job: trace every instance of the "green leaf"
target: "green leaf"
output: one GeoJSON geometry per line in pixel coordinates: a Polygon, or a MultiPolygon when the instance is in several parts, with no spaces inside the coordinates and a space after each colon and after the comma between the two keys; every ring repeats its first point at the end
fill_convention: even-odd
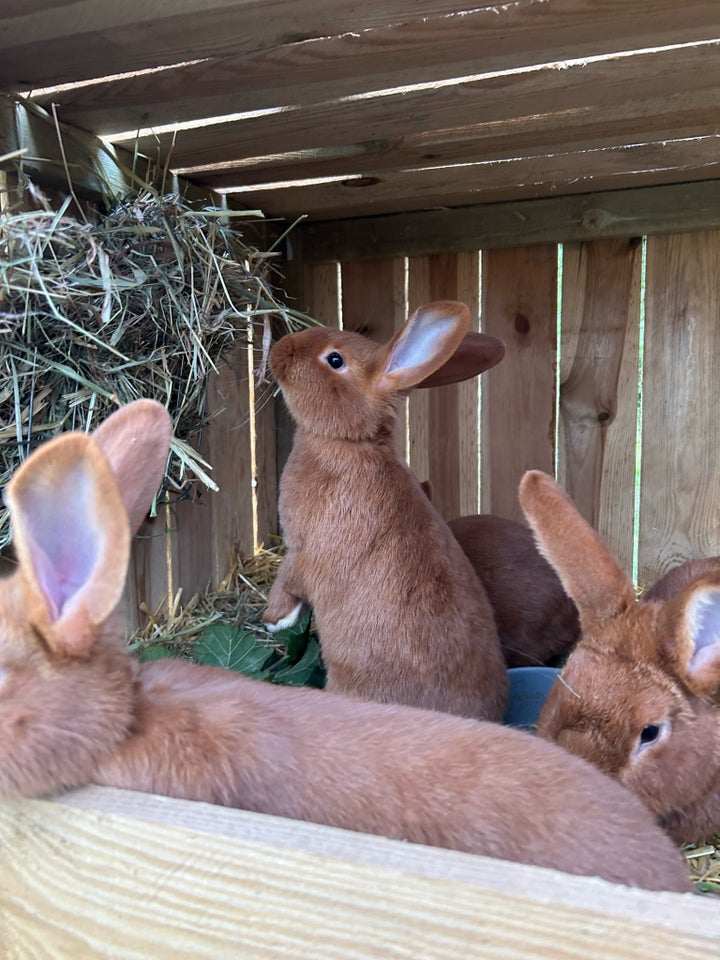
{"type": "Polygon", "coordinates": [[[279,631],[274,634],[274,640],[279,644],[285,647],[287,658],[293,663],[299,660],[304,654],[307,648],[310,637],[309,632],[312,611],[308,608],[303,613],[298,621],[292,626],[279,631]]]}
{"type": "Polygon", "coordinates": [[[317,639],[313,636],[309,640],[305,651],[301,659],[294,663],[287,662],[273,673],[272,678],[273,682],[278,684],[320,687],[324,686],[325,674],[321,659],[319,645],[317,639]]]}
{"type": "Polygon", "coordinates": [[[150,662],[170,658],[178,658],[178,652],[160,644],[156,644],[151,646],[147,646],[141,649],[139,655],[140,662],[150,662]]]}
{"type": "Polygon", "coordinates": [[[239,672],[258,679],[264,679],[270,674],[264,667],[273,654],[272,649],[260,638],[232,624],[222,623],[214,623],[207,627],[193,645],[192,652],[193,659],[198,663],[221,667],[239,672]]]}

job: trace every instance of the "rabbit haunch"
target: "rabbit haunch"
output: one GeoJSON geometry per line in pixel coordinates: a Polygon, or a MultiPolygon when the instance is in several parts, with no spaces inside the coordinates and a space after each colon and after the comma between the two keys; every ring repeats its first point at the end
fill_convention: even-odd
{"type": "Polygon", "coordinates": [[[500,726],[406,707],[365,702],[319,691],[277,687],[225,671],[178,660],[140,664],[127,655],[122,625],[116,614],[129,560],[129,532],[137,528],[162,473],[169,435],[167,415],[161,406],[140,400],[108,419],[96,435],[109,453],[110,462],[92,437],[67,434],[41,447],[20,469],[8,488],[19,564],[0,592],[0,796],[40,795],[90,782],[229,805],[590,875],[650,889],[687,890],[688,884],[682,858],[636,798],[595,769],[552,744],[500,726]],[[64,544],[84,545],[80,552],[65,549],[64,544]],[[58,486],[70,499],[54,497],[58,486]]]}
{"type": "Polygon", "coordinates": [[[693,841],[720,831],[720,568],[711,560],[693,561],[667,575],[638,603],[632,584],[597,533],[586,523],[562,489],[551,478],[534,471],[525,475],[520,488],[521,502],[541,548],[579,609],[582,637],[547,699],[539,720],[539,733],[594,764],[638,795],[676,841],[693,841]]]}
{"type": "Polygon", "coordinates": [[[303,601],[313,607],[330,690],[378,701],[400,703],[495,720],[502,718],[507,700],[507,678],[492,611],[482,585],[455,538],[395,450],[393,436],[396,403],[401,393],[444,367],[460,345],[469,324],[469,310],[459,303],[439,302],[419,308],[390,342],[381,346],[355,333],[315,327],[283,337],[272,349],[269,362],[297,426],[293,448],[281,478],[279,507],[287,551],[271,591],[264,619],[269,625],[288,624],[303,601]]]}

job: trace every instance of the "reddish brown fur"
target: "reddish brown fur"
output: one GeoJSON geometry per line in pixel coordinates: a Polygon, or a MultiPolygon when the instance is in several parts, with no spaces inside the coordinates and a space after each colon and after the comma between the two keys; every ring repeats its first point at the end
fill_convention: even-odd
{"type": "Polygon", "coordinates": [[[632,585],[599,537],[579,515],[569,499],[550,478],[533,471],[521,483],[521,501],[542,548],[577,603],[581,615],[582,639],[551,691],[539,719],[539,733],[594,764],[638,795],[676,841],[697,840],[720,829],[720,663],[710,664],[692,676],[688,671],[693,645],[688,629],[688,612],[696,599],[720,588],[720,569],[713,561],[697,561],[663,578],[641,603],[635,601],[632,585]],[[643,729],[663,727],[657,742],[642,743],[643,729]]]}
{"type": "Polygon", "coordinates": [[[663,601],[668,600],[675,596],[691,581],[700,574],[720,568],[720,557],[716,557],[692,559],[686,561],[671,569],[653,585],[643,593],[640,599],[644,601],[663,601]]]}
{"type": "Polygon", "coordinates": [[[540,554],[527,527],[510,519],[484,514],[457,518],[449,522],[449,526],[472,565],[486,592],[492,608],[504,657],[509,667],[532,666],[546,663],[551,657],[569,653],[579,636],[579,622],[576,606],[565,592],[554,570],[540,554]]]}
{"type": "MultiPolygon", "coordinates": [[[[683,860],[637,800],[595,769],[546,742],[508,728],[410,708],[345,699],[325,692],[277,687],[222,670],[175,660],[138,665],[126,655],[121,624],[111,612],[103,623],[92,623],[94,641],[82,652],[66,644],[64,609],[51,613],[52,644],[27,621],[27,611],[43,603],[34,564],[37,553],[33,549],[23,552],[20,570],[4,582],[0,597],[0,787],[1,796],[36,795],[91,782],[212,802],[556,868],[652,889],[687,890],[683,860]]],[[[111,552],[71,598],[85,600],[99,583],[105,589],[126,574],[128,549],[111,552]]],[[[36,464],[54,475],[52,460],[32,456],[16,477],[12,503],[23,503],[20,493],[39,483],[36,464]]],[[[107,488],[107,466],[88,440],[80,461],[107,488]]],[[[166,423],[156,409],[157,451],[148,453],[148,472],[159,480],[166,423]]],[[[13,520],[28,544],[33,529],[32,519],[18,509],[13,520]]],[[[94,534],[95,521],[65,531],[74,544],[94,534]]],[[[99,525],[113,522],[99,503],[99,525]]],[[[116,492],[108,509],[123,512],[116,492]]],[[[117,482],[123,487],[123,464],[117,482]]]]}
{"type": "Polygon", "coordinates": [[[444,352],[411,378],[398,381],[383,372],[393,344],[381,347],[356,334],[319,327],[283,337],[271,352],[270,363],[297,426],[293,449],[282,476],[279,507],[288,551],[272,589],[264,619],[271,624],[283,619],[303,600],[313,607],[328,679],[328,690],[383,702],[397,702],[475,717],[501,719],[507,703],[507,680],[492,613],[486,595],[463,551],[395,450],[392,433],[398,392],[419,381],[452,353],[470,318],[464,305],[440,303],[418,310],[459,316],[456,333],[444,352]],[[336,350],[344,356],[347,365],[338,372],[321,359],[336,350]]]}

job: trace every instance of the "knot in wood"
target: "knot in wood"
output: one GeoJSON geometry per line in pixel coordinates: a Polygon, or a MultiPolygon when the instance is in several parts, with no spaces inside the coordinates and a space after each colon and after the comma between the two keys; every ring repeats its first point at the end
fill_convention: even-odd
{"type": "Polygon", "coordinates": [[[522,335],[527,335],[530,330],[530,322],[526,315],[521,312],[517,312],[514,319],[514,325],[517,332],[522,335]]]}

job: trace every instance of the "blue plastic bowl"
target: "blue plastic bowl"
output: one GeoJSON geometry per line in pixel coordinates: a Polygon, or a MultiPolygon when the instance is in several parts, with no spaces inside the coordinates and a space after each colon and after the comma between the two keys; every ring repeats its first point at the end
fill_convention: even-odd
{"type": "Polygon", "coordinates": [[[503,723],[507,725],[526,730],[534,730],[538,720],[542,707],[559,672],[557,668],[545,667],[516,667],[508,670],[509,688],[509,704],[503,723]]]}

